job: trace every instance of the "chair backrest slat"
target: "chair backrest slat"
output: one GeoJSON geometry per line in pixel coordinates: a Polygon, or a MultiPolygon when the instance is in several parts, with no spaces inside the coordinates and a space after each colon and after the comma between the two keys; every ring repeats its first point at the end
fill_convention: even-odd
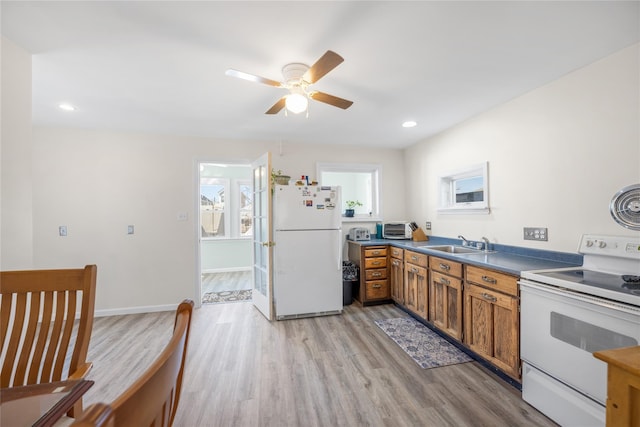
{"type": "Polygon", "coordinates": [[[2,349],[2,365],[0,383],[2,387],[6,387],[55,381],[66,379],[80,368],[86,371],[86,359],[93,323],[97,269],[95,265],[89,265],[82,269],[6,271],[0,272],[0,305],[2,309],[0,331],[0,349],[2,349]],[[76,322],[76,315],[79,308],[81,318],[76,322]]]}

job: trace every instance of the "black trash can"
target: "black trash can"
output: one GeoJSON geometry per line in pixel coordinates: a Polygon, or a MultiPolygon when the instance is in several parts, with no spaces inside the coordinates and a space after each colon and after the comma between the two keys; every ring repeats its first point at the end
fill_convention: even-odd
{"type": "Polygon", "coordinates": [[[348,305],[352,304],[353,300],[353,292],[354,286],[357,286],[358,278],[358,268],[356,264],[350,261],[343,261],[343,305],[348,305]]]}

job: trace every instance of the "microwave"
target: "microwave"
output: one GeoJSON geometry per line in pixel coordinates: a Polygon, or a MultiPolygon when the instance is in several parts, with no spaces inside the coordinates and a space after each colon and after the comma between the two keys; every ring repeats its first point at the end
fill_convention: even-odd
{"type": "Polygon", "coordinates": [[[408,222],[403,221],[401,222],[397,222],[383,223],[383,238],[390,239],[412,239],[412,230],[408,222]]]}

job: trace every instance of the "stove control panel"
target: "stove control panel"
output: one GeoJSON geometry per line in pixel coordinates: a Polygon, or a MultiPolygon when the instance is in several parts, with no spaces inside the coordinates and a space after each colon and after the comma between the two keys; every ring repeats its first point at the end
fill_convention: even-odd
{"type": "Polygon", "coordinates": [[[586,255],[597,255],[640,260],[640,237],[609,236],[607,235],[591,235],[585,234],[582,237],[579,247],[579,252],[586,255]]]}

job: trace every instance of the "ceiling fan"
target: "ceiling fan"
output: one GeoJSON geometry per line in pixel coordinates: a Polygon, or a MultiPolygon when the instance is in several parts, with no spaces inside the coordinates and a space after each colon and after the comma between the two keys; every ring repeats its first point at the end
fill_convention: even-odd
{"type": "Polygon", "coordinates": [[[301,63],[291,63],[284,66],[282,70],[283,78],[282,82],[277,81],[232,69],[227,69],[225,75],[271,86],[288,89],[290,93],[279,99],[265,114],[276,114],[284,108],[296,114],[307,110],[308,98],[344,109],[349,108],[354,102],[322,92],[308,89],[309,87],[345,60],[341,56],[329,50],[310,67],[301,63]]]}

